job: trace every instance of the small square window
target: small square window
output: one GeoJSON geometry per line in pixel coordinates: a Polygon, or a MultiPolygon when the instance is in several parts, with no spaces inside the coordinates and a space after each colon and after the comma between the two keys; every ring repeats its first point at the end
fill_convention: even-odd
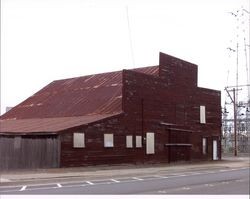
{"type": "Polygon", "coordinates": [[[104,147],[114,147],[113,134],[104,134],[104,147]]]}
{"type": "Polygon", "coordinates": [[[136,136],[136,148],[141,148],[142,146],[142,136],[136,136]]]}
{"type": "Polygon", "coordinates": [[[129,135],[127,136],[126,137],[126,147],[129,148],[133,148],[133,139],[131,138],[134,138],[130,135],[129,135]]]}
{"type": "Polygon", "coordinates": [[[85,134],[83,133],[74,133],[73,136],[73,147],[76,148],[84,148],[85,146],[85,134]]]}

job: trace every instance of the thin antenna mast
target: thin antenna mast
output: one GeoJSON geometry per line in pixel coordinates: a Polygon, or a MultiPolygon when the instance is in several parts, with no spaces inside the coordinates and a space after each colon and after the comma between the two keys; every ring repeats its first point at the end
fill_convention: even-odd
{"type": "Polygon", "coordinates": [[[126,13],[127,19],[128,29],[129,35],[130,47],[132,62],[134,68],[135,66],[134,53],[133,49],[132,40],[131,31],[129,17],[128,6],[126,6],[126,13]]]}
{"type": "Polygon", "coordinates": [[[237,40],[236,54],[236,97],[235,101],[237,105],[238,101],[238,64],[239,66],[238,61],[238,53],[239,49],[238,51],[239,45],[237,40]]]}

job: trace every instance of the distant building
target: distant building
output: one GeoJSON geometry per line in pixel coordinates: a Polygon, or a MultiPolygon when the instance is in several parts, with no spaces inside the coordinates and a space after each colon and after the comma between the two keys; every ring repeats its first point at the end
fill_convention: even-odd
{"type": "MultiPolygon", "coordinates": [[[[243,106],[239,104],[238,106],[237,123],[237,127],[236,132],[237,134],[236,139],[237,151],[240,153],[249,153],[250,151],[250,112],[248,107],[250,107],[250,103],[246,102],[245,104],[244,102],[244,108],[240,109],[243,106]]],[[[228,153],[233,153],[235,149],[234,120],[230,114],[224,112],[222,116],[222,146],[223,152],[228,153]]]]}
{"type": "Polygon", "coordinates": [[[6,110],[6,112],[10,111],[13,107],[8,107],[7,105],[6,110]]]}
{"type": "Polygon", "coordinates": [[[66,167],[104,164],[127,163],[146,163],[183,161],[196,160],[217,160],[221,158],[221,110],[220,106],[221,95],[220,91],[197,87],[197,66],[177,58],[161,53],[159,66],[154,66],[86,76],[54,81],[8,112],[1,116],[0,141],[0,169],[27,168],[66,167]]]}

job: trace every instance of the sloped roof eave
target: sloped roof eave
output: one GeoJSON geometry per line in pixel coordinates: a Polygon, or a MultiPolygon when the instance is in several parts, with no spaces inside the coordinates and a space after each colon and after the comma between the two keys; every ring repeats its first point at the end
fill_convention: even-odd
{"type": "Polygon", "coordinates": [[[83,116],[71,117],[49,118],[24,119],[18,120],[0,120],[0,135],[29,135],[34,134],[39,135],[54,134],[58,134],[63,131],[74,128],[98,122],[115,117],[119,116],[124,112],[117,112],[119,113],[107,114],[91,115],[83,116]]]}

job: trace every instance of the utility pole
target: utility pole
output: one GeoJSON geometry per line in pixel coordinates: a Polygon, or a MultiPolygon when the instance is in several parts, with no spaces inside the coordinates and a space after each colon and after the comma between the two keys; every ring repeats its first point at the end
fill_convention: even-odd
{"type": "Polygon", "coordinates": [[[234,119],[234,155],[237,156],[237,110],[238,104],[236,97],[236,91],[242,90],[243,89],[238,89],[238,87],[249,87],[250,85],[248,84],[246,85],[237,85],[236,89],[235,90],[235,86],[231,86],[225,87],[225,91],[226,91],[233,104],[234,117],[233,121],[234,119]],[[232,91],[233,93],[233,97],[231,96],[229,92],[232,91]],[[232,90],[228,90],[228,88],[232,88],[232,90]]]}
{"type": "Polygon", "coordinates": [[[236,89],[234,87],[232,90],[228,90],[228,87],[225,88],[225,89],[233,104],[234,116],[234,156],[237,156],[237,109],[236,96],[235,91],[236,93],[236,89]],[[233,98],[230,94],[229,91],[232,91],[233,93],[233,98]]]}
{"type": "Polygon", "coordinates": [[[235,101],[236,103],[235,94],[235,88],[233,88],[233,98],[234,114],[234,156],[237,156],[237,110],[236,105],[235,101]]]}

